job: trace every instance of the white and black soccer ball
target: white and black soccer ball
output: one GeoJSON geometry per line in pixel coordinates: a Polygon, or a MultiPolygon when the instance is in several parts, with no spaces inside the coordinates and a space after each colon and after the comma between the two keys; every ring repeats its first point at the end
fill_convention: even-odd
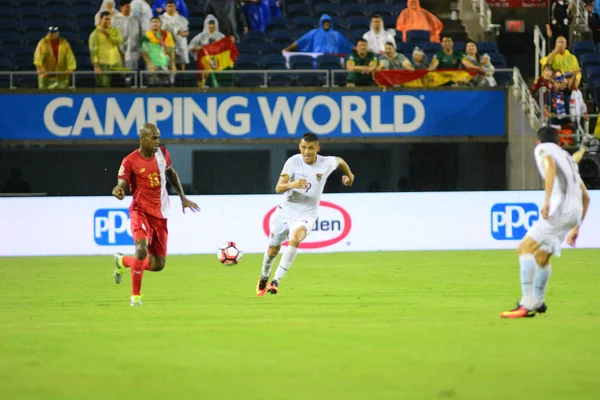
{"type": "Polygon", "coordinates": [[[241,259],[243,254],[241,250],[237,246],[235,242],[225,242],[219,246],[217,253],[217,257],[219,261],[224,265],[228,266],[232,266],[238,264],[241,259]]]}

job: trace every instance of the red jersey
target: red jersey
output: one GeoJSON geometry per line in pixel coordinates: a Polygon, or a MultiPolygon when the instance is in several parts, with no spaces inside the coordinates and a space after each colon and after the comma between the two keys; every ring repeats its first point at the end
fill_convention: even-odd
{"type": "Polygon", "coordinates": [[[126,180],[129,183],[131,192],[133,196],[133,200],[130,206],[130,211],[141,211],[157,218],[167,218],[169,209],[169,199],[166,187],[166,171],[171,165],[170,155],[165,148],[161,146],[151,159],[145,159],[137,149],[124,158],[120,167],[117,178],[126,180]]]}

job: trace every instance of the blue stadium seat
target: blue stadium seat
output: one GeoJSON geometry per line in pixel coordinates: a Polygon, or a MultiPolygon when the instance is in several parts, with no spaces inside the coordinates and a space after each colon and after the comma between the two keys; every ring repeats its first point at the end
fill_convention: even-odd
{"type": "Polygon", "coordinates": [[[237,45],[240,55],[242,54],[246,54],[255,55],[259,54],[259,45],[257,44],[253,44],[241,43],[237,45]]]}
{"type": "Polygon", "coordinates": [[[366,33],[370,28],[370,19],[365,16],[356,16],[352,17],[349,17],[345,18],[344,25],[345,28],[349,30],[357,29],[361,28],[362,30],[363,28],[366,33]]]}
{"type": "Polygon", "coordinates": [[[235,80],[235,86],[244,87],[260,87],[264,85],[264,76],[259,74],[236,74],[234,78],[235,80]]]}
{"type": "Polygon", "coordinates": [[[3,20],[6,19],[14,18],[17,13],[17,9],[11,4],[0,4],[0,15],[3,20]]]}
{"type": "Polygon", "coordinates": [[[62,5],[50,5],[45,7],[45,10],[44,15],[48,17],[53,16],[58,16],[69,17],[69,18],[73,15],[73,11],[72,7],[69,7],[64,4],[60,4],[62,5]]]}
{"type": "Polygon", "coordinates": [[[323,86],[324,82],[324,78],[323,74],[315,73],[313,74],[307,73],[303,74],[298,74],[295,78],[296,82],[296,86],[305,87],[318,87],[323,86]]]}
{"type": "Polygon", "coordinates": [[[39,1],[43,4],[46,9],[48,8],[57,7],[61,7],[65,5],[65,1],[63,0],[41,0],[39,1]]]}
{"type": "Polygon", "coordinates": [[[425,42],[429,42],[430,40],[430,32],[425,30],[411,30],[407,31],[407,41],[410,42],[420,43],[425,42]]]}
{"type": "Polygon", "coordinates": [[[296,17],[291,20],[291,24],[293,29],[301,31],[309,31],[317,27],[318,21],[313,17],[296,17]]]}
{"type": "Polygon", "coordinates": [[[30,44],[37,45],[37,44],[45,35],[45,33],[42,33],[34,31],[29,31],[24,33],[23,38],[24,36],[24,42],[30,44]]]}
{"type": "Polygon", "coordinates": [[[276,43],[269,42],[265,42],[257,45],[258,52],[262,55],[270,54],[274,54],[281,55],[282,47],[282,46],[276,43]]]}
{"type": "Polygon", "coordinates": [[[267,55],[262,55],[261,60],[261,64],[263,69],[269,69],[273,70],[286,69],[286,59],[280,54],[265,54],[267,55]]]}
{"type": "Polygon", "coordinates": [[[268,30],[285,29],[287,29],[287,21],[282,17],[272,17],[269,25],[268,30]]]}
{"type": "Polygon", "coordinates": [[[498,86],[505,86],[512,85],[513,83],[513,73],[511,72],[495,72],[494,77],[498,86]]]}
{"type": "Polygon", "coordinates": [[[292,5],[287,5],[285,14],[288,19],[292,19],[298,17],[312,16],[314,15],[312,9],[305,4],[296,4],[292,5]]]}
{"type": "MultiPolygon", "coordinates": [[[[197,31],[197,33],[199,33],[203,30],[204,26],[204,17],[190,16],[191,17],[187,20],[189,21],[190,30],[197,31]]],[[[190,39],[194,37],[192,35],[192,37],[190,39]]]]}
{"type": "Polygon", "coordinates": [[[407,2],[400,1],[395,3],[395,7],[394,8],[397,15],[402,11],[407,8],[407,2]]]}
{"type": "Polygon", "coordinates": [[[294,41],[292,34],[288,31],[274,31],[267,36],[267,40],[271,40],[271,42],[276,43],[277,43],[283,46],[287,46],[293,43],[294,41]]]}
{"type": "Polygon", "coordinates": [[[43,32],[42,36],[46,34],[50,25],[48,22],[41,20],[31,19],[33,20],[24,21],[23,24],[23,31],[26,32],[43,32]]]}
{"type": "Polygon", "coordinates": [[[289,61],[291,69],[314,69],[314,58],[310,56],[302,55],[295,55],[290,57],[289,61]]]}
{"type": "Polygon", "coordinates": [[[384,16],[386,15],[382,16],[383,22],[386,29],[395,29],[397,20],[397,16],[393,15],[391,16],[384,16]]]}
{"type": "Polygon", "coordinates": [[[317,57],[317,69],[329,69],[327,70],[336,69],[343,69],[341,62],[340,57],[335,55],[322,55],[317,57]]]}
{"type": "Polygon", "coordinates": [[[413,50],[415,46],[413,44],[402,42],[402,36],[397,34],[396,38],[397,52],[404,53],[411,53],[413,50]]]}
{"type": "MultiPolygon", "coordinates": [[[[12,63],[9,57],[0,57],[0,71],[7,71],[11,69],[12,67],[12,63]]],[[[0,48],[1,49],[2,49],[1,45],[0,48]]]]}
{"type": "Polygon", "coordinates": [[[33,53],[17,53],[13,58],[14,62],[14,66],[17,70],[24,71],[28,71],[35,70],[33,63],[33,53]]]}
{"type": "Polygon", "coordinates": [[[354,29],[350,31],[351,42],[354,44],[356,44],[359,39],[363,38],[364,35],[367,31],[364,29],[360,28],[358,29],[354,29]]]}
{"type": "Polygon", "coordinates": [[[424,42],[419,45],[424,52],[431,52],[435,53],[437,51],[442,50],[442,47],[440,43],[432,42],[424,42]]]}
{"type": "Polygon", "coordinates": [[[8,32],[20,32],[21,28],[20,23],[16,20],[4,20],[0,25],[0,34],[2,34],[8,32]]]}
{"type": "Polygon", "coordinates": [[[0,36],[0,44],[16,44],[20,45],[22,41],[22,36],[20,33],[14,32],[8,32],[1,35],[0,36]]]}
{"type": "Polygon", "coordinates": [[[466,42],[462,41],[455,41],[454,44],[454,50],[465,52],[466,48],[466,42]]]}
{"type": "Polygon", "coordinates": [[[314,8],[315,16],[319,19],[321,15],[325,13],[333,17],[334,16],[341,16],[340,8],[339,5],[335,4],[328,3],[325,3],[321,4],[317,4],[314,8]]]}
{"type": "Polygon", "coordinates": [[[259,56],[255,55],[247,54],[240,54],[237,59],[235,63],[235,69],[242,70],[255,70],[260,69],[260,61],[259,56]]]}
{"type": "Polygon", "coordinates": [[[292,86],[294,82],[294,78],[288,75],[278,74],[273,74],[268,77],[268,86],[273,87],[285,87],[292,86]]]}
{"type": "Polygon", "coordinates": [[[342,4],[340,8],[342,14],[345,18],[352,17],[366,17],[367,13],[366,8],[364,4],[352,3],[342,4]]]}
{"type": "Polygon", "coordinates": [[[506,67],[506,63],[505,58],[503,55],[496,53],[491,53],[490,56],[490,60],[493,65],[497,68],[501,68],[506,67]]]}
{"type": "Polygon", "coordinates": [[[600,77],[600,67],[590,67],[586,69],[585,74],[586,81],[589,83],[592,82],[594,77],[600,77]]]}
{"type": "Polygon", "coordinates": [[[584,64],[591,61],[600,61],[600,55],[595,53],[585,53],[587,54],[582,54],[578,61],[583,64],[584,64]]]}
{"type": "Polygon", "coordinates": [[[596,53],[596,47],[594,43],[592,42],[574,42],[572,46],[573,51],[577,57],[579,55],[577,54],[592,53],[596,53]]]}
{"type": "Polygon", "coordinates": [[[244,43],[251,44],[259,44],[265,42],[266,38],[264,32],[251,31],[245,35],[243,39],[244,43]]]}
{"type": "Polygon", "coordinates": [[[374,14],[377,14],[382,16],[392,16],[396,18],[398,17],[397,13],[395,13],[393,4],[383,3],[379,3],[373,4],[369,3],[369,5],[367,9],[368,11],[368,15],[370,16],[374,14]]]}
{"type": "Polygon", "coordinates": [[[590,60],[592,61],[588,61],[584,64],[582,64],[583,72],[585,76],[587,69],[591,68],[592,67],[600,67],[600,60],[590,60]]]}
{"type": "Polygon", "coordinates": [[[499,53],[498,48],[496,43],[492,42],[480,42],[478,43],[477,44],[478,51],[480,54],[489,53],[499,53]]]}
{"type": "Polygon", "coordinates": [[[287,13],[289,7],[297,6],[300,5],[306,8],[307,6],[305,0],[285,0],[284,5],[284,6],[282,9],[282,13],[285,14],[287,13]]]}
{"type": "Polygon", "coordinates": [[[23,7],[32,6],[38,6],[39,8],[40,2],[39,4],[38,0],[19,0],[18,2],[19,8],[23,7]]]}
{"type": "MultiPolygon", "coordinates": [[[[1,54],[5,55],[1,58],[11,59],[12,55],[20,52],[23,51],[23,45],[20,43],[0,43],[0,54],[1,54]]],[[[33,51],[30,53],[33,54],[33,51]]]]}

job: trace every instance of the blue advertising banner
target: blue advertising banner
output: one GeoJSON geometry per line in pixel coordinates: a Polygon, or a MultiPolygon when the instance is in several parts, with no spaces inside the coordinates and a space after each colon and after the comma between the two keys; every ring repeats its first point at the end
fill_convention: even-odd
{"type": "Polygon", "coordinates": [[[415,137],[450,136],[505,136],[505,92],[500,90],[478,91],[448,91],[396,92],[278,93],[176,94],[36,94],[0,95],[0,140],[121,139],[135,139],[140,128],[146,122],[157,123],[163,139],[287,138],[299,136],[306,132],[337,138],[408,136],[415,137]]]}

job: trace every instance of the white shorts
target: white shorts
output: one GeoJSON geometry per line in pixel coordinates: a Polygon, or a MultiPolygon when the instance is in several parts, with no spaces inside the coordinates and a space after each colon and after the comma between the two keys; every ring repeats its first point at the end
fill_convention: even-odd
{"type": "Polygon", "coordinates": [[[270,225],[269,246],[278,246],[290,239],[290,237],[299,227],[305,227],[307,232],[307,237],[310,235],[316,219],[314,216],[288,214],[283,212],[279,206],[270,219],[270,225]]]}
{"type": "Polygon", "coordinates": [[[527,233],[526,236],[530,237],[539,244],[541,249],[560,258],[562,244],[565,240],[568,232],[580,223],[581,216],[581,212],[571,212],[570,214],[555,216],[557,217],[551,217],[547,220],[541,218],[534,222],[532,226],[527,233]]]}

